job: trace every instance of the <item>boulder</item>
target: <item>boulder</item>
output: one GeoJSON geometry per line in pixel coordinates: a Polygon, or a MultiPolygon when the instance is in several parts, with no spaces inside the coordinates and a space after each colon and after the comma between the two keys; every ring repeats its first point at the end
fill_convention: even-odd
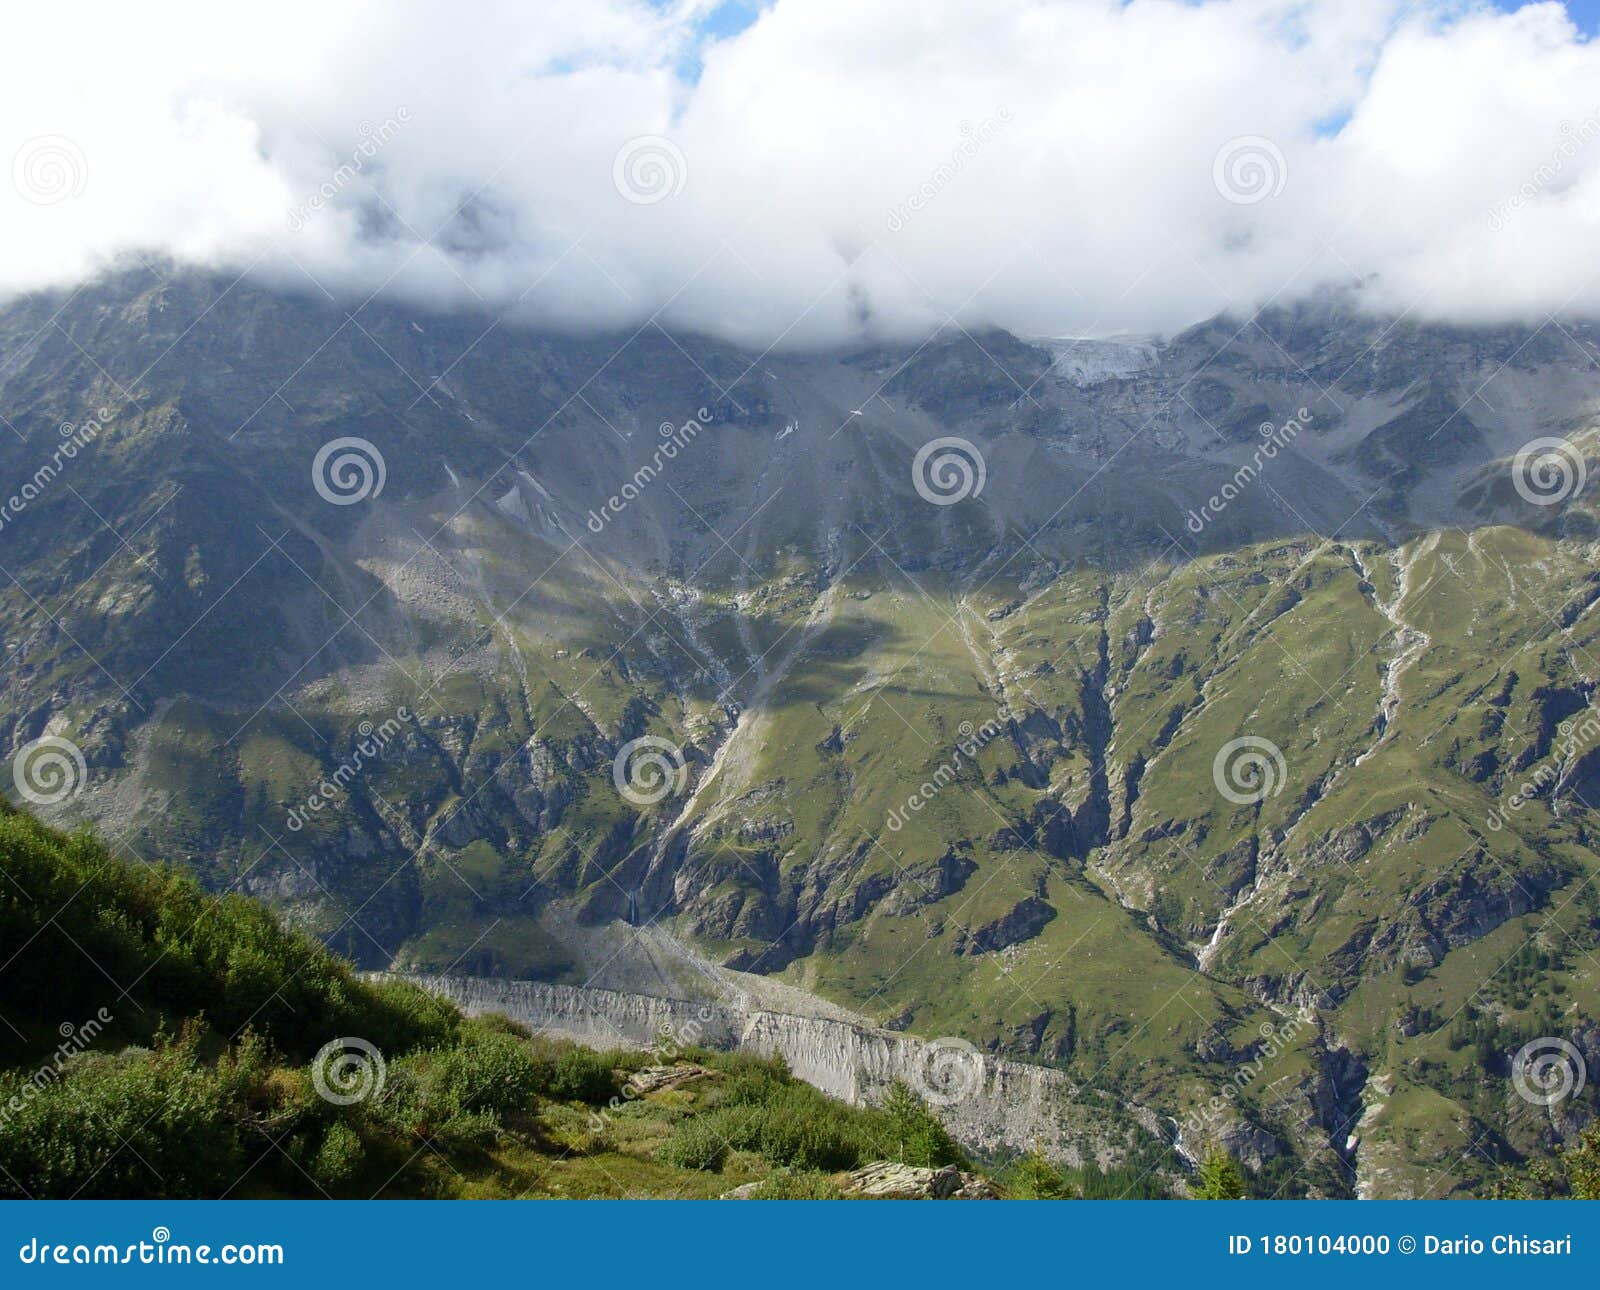
{"type": "Polygon", "coordinates": [[[718,1078],[720,1073],[704,1066],[686,1063],[676,1065],[644,1067],[630,1076],[627,1083],[640,1095],[673,1089],[702,1078],[718,1078]]]}
{"type": "Polygon", "coordinates": [[[846,1197],[873,1199],[999,1199],[998,1193],[987,1180],[952,1166],[937,1169],[912,1166],[895,1162],[882,1161],[872,1163],[848,1174],[840,1183],[846,1197]]]}

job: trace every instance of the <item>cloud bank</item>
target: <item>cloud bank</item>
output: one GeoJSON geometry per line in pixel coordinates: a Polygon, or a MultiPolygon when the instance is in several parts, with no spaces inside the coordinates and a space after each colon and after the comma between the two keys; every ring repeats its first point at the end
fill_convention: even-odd
{"type": "Polygon", "coordinates": [[[26,6],[0,21],[0,295],[77,283],[125,254],[156,255],[360,299],[379,291],[430,308],[484,308],[553,327],[618,328],[654,322],[758,345],[816,345],[917,335],[951,321],[1041,336],[1174,329],[1211,314],[1358,282],[1373,306],[1420,317],[1541,322],[1551,314],[1600,313],[1600,54],[1554,2],[1507,11],[1466,3],[1095,0],[778,0],[736,31],[715,4],[314,4],[289,1],[264,9],[210,4],[26,6]]]}

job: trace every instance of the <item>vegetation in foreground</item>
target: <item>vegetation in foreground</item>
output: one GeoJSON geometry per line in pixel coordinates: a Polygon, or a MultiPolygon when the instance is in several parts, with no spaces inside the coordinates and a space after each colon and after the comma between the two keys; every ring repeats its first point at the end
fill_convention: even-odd
{"type": "Polygon", "coordinates": [[[647,1052],[601,1052],[537,1037],[502,1017],[467,1019],[451,1006],[403,982],[368,982],[304,934],[284,930],[267,909],[243,897],[215,897],[175,872],[124,865],[86,835],[64,836],[0,806],[0,944],[18,947],[0,974],[9,1025],[0,1071],[0,1197],[365,1197],[716,1196],[745,1183],[759,1183],[756,1194],[790,1198],[839,1196],[838,1174],[877,1159],[930,1167],[967,1163],[938,1120],[905,1087],[892,1088],[881,1108],[850,1108],[793,1079],[780,1062],[695,1050],[674,1054],[688,1077],[651,1092],[638,1074],[657,1059],[647,1052]]]}
{"type": "MultiPolygon", "coordinates": [[[[0,945],[16,947],[0,970],[0,1197],[714,1197],[740,1187],[756,1199],[833,1199],[846,1195],[846,1172],[883,1159],[926,1168],[971,1165],[935,1115],[903,1084],[890,1088],[879,1107],[851,1108],[792,1078],[781,1061],[675,1047],[665,1080],[659,1052],[599,1051],[534,1035],[503,1017],[466,1018],[453,1006],[401,981],[367,981],[311,937],[282,927],[267,908],[245,897],[209,895],[184,874],[122,863],[86,834],[61,835],[0,801],[0,945]]],[[[1169,1151],[1155,1141],[1117,1168],[1061,1168],[1035,1150],[991,1172],[1002,1196],[1030,1199],[1167,1198],[1173,1173],[1169,1151]]],[[[1600,1121],[1556,1159],[1507,1173],[1496,1188],[1503,1197],[1600,1197],[1600,1121]]],[[[1186,1190],[1212,1200],[1281,1194],[1275,1178],[1243,1172],[1226,1154],[1212,1152],[1186,1190]]]]}

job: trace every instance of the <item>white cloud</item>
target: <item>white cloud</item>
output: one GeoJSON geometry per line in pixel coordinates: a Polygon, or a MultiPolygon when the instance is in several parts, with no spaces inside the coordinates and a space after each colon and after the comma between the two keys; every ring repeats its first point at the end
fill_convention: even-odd
{"type": "Polygon", "coordinates": [[[442,307],[479,304],[556,325],[623,326],[649,319],[765,345],[916,333],[950,318],[1033,334],[1175,328],[1216,311],[1362,278],[1382,307],[1485,320],[1600,309],[1593,248],[1600,225],[1600,53],[1552,2],[1508,13],[1473,5],[1385,0],[1038,3],[1033,0],[781,0],[732,39],[697,38],[708,4],[663,9],[635,3],[416,5],[279,3],[266,10],[210,5],[119,6],[30,6],[0,18],[0,155],[14,182],[0,184],[0,292],[74,282],[126,250],[291,278],[307,273],[338,292],[386,291],[442,307]],[[1218,149],[1244,135],[1268,140],[1269,197],[1228,201],[1213,179],[1218,149]],[[641,135],[667,138],[668,197],[613,182],[617,150],[641,135]]]}

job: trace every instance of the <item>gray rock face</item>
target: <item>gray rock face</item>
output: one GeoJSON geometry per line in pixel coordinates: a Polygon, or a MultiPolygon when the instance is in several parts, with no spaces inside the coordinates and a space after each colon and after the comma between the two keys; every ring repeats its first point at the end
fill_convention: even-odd
{"type": "Polygon", "coordinates": [[[987,1181],[976,1175],[948,1166],[938,1169],[911,1166],[896,1162],[881,1161],[872,1163],[850,1173],[844,1190],[848,1197],[867,1199],[999,1199],[998,1194],[987,1181]]]}
{"type": "Polygon", "coordinates": [[[598,1047],[646,1048],[696,1044],[716,1049],[783,1057],[794,1075],[828,1094],[855,1105],[874,1104],[890,1084],[899,1079],[924,1096],[962,1146],[984,1155],[1017,1153],[1038,1147],[1066,1164],[1109,1163],[1117,1152],[1105,1129],[1105,1109],[1087,1104],[1072,1081],[1056,1070],[993,1057],[951,1044],[826,1018],[781,1013],[750,1006],[736,998],[725,1001],[677,999],[543,983],[474,977],[414,976],[407,979],[451,1001],[469,1015],[501,1013],[547,1034],[598,1047]]]}

